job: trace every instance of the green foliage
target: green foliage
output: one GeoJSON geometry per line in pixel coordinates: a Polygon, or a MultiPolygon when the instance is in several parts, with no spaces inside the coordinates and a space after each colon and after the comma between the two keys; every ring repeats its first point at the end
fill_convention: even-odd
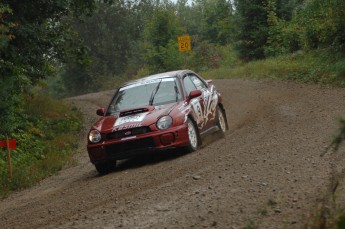
{"type": "Polygon", "coordinates": [[[345,228],[345,213],[343,213],[339,218],[337,222],[337,228],[340,229],[345,228]]]}
{"type": "Polygon", "coordinates": [[[344,58],[342,54],[334,54],[332,50],[319,50],[316,51],[305,53],[301,51],[291,54],[280,56],[276,58],[268,58],[264,60],[253,61],[251,62],[233,67],[224,67],[207,71],[202,74],[206,77],[215,79],[218,78],[230,78],[237,77],[259,79],[275,79],[292,80],[307,83],[314,83],[326,85],[330,85],[340,87],[345,87],[345,78],[343,74],[345,66],[344,58]]]}
{"type": "MultiPolygon", "coordinates": [[[[267,57],[280,55],[294,52],[300,49],[300,31],[299,27],[294,24],[284,20],[280,18],[278,14],[279,10],[277,7],[277,0],[268,0],[266,8],[267,12],[267,19],[269,27],[268,32],[268,37],[267,42],[265,46],[265,56],[267,57]]],[[[286,11],[285,14],[289,14],[286,11]]],[[[288,16],[285,15],[285,17],[290,17],[288,16]]]]}
{"type": "MultiPolygon", "coordinates": [[[[17,150],[11,151],[11,159],[13,171],[13,178],[9,179],[6,152],[4,148],[0,149],[0,172],[2,175],[0,179],[0,197],[6,196],[9,192],[28,187],[47,176],[52,174],[61,169],[70,158],[77,145],[78,139],[78,133],[82,126],[82,119],[81,114],[74,108],[72,108],[66,103],[39,96],[27,97],[25,101],[27,105],[23,111],[23,115],[26,119],[21,121],[17,129],[10,134],[9,138],[17,140],[17,150]]],[[[4,135],[0,135],[0,139],[4,141],[4,135]]]]}
{"type": "Polygon", "coordinates": [[[232,5],[230,1],[224,0],[207,0],[202,2],[203,11],[202,16],[201,28],[201,32],[203,39],[215,44],[224,45],[231,41],[234,28],[234,18],[232,10],[232,5]]]}
{"type": "Polygon", "coordinates": [[[164,61],[164,65],[166,70],[174,70],[182,68],[183,64],[183,59],[181,54],[178,50],[177,46],[176,41],[171,39],[168,43],[166,48],[163,48],[163,53],[165,53],[164,61]]]}
{"type": "MultiPolygon", "coordinates": [[[[328,1],[318,0],[305,1],[301,0],[238,0],[234,1],[222,0],[195,0],[188,4],[186,0],[178,0],[176,4],[166,1],[145,0],[139,2],[105,1],[96,2],[97,9],[91,17],[82,17],[80,21],[69,17],[65,22],[74,24],[73,29],[79,33],[79,39],[76,43],[83,43],[88,49],[79,49],[79,58],[70,60],[61,72],[61,80],[57,80],[54,88],[66,95],[70,95],[102,90],[109,80],[114,85],[126,77],[129,79],[144,72],[152,73],[181,68],[191,68],[195,70],[203,70],[220,67],[225,64],[231,65],[237,61],[224,61],[224,47],[234,47],[240,60],[247,61],[289,54],[297,52],[330,47],[337,52],[342,52],[344,41],[344,27],[342,21],[344,14],[343,1],[339,0],[328,1]],[[192,36],[192,51],[187,53],[177,53],[177,36],[186,35],[192,36]],[[89,55],[90,59],[79,60],[82,55],[89,55]]],[[[341,78],[342,72],[338,71],[333,77],[341,78]]],[[[338,68],[343,68],[341,62],[338,68]]]]}
{"type": "Polygon", "coordinates": [[[303,5],[297,3],[293,3],[290,8],[291,13],[291,17],[284,17],[284,15],[279,14],[278,0],[269,0],[266,8],[268,17],[269,30],[269,34],[265,50],[266,56],[274,56],[294,52],[300,49],[308,50],[331,47],[336,52],[345,52],[345,25],[343,19],[345,16],[345,2],[341,0],[334,0],[330,1],[318,0],[305,1],[303,5]]]}
{"type": "Polygon", "coordinates": [[[251,221],[244,227],[242,228],[244,229],[257,229],[258,228],[253,221],[251,221]]]}
{"type": "Polygon", "coordinates": [[[265,1],[259,0],[237,0],[235,6],[236,6],[237,26],[237,34],[236,38],[235,47],[238,52],[239,58],[245,61],[247,61],[264,58],[264,45],[266,44],[268,36],[268,30],[267,13],[265,7],[265,1]]]}
{"type": "Polygon", "coordinates": [[[298,11],[295,17],[296,22],[302,27],[304,32],[303,35],[304,36],[302,41],[306,48],[314,48],[327,47],[332,46],[335,50],[340,51],[345,51],[344,47],[345,43],[345,26],[344,22],[345,12],[345,2],[341,0],[323,1],[325,0],[314,0],[306,3],[304,7],[298,11]]]}
{"type": "Polygon", "coordinates": [[[21,114],[22,110],[23,100],[23,88],[28,84],[25,76],[10,77],[2,76],[2,80],[0,82],[0,95],[1,99],[0,106],[0,114],[1,112],[0,121],[0,135],[1,133],[5,134],[10,132],[17,128],[19,124],[19,121],[23,118],[21,114]]]}
{"type": "Polygon", "coordinates": [[[10,29],[16,26],[16,24],[12,21],[6,21],[5,19],[5,15],[12,14],[12,11],[10,7],[6,4],[0,3],[0,49],[4,47],[8,44],[8,42],[14,38],[14,35],[10,33],[10,29]]]}
{"type": "Polygon", "coordinates": [[[182,0],[174,4],[167,2],[158,3],[153,1],[142,1],[138,3],[122,2],[97,2],[97,11],[90,17],[86,17],[81,20],[72,20],[75,28],[84,44],[88,49],[87,53],[91,62],[86,64],[73,61],[64,65],[60,81],[56,81],[57,84],[63,83],[63,87],[53,84],[54,88],[61,91],[65,95],[74,95],[103,89],[111,84],[118,85],[122,78],[131,78],[136,75],[142,75],[137,71],[152,73],[184,68],[205,69],[218,67],[230,59],[224,60],[225,54],[220,44],[226,45],[232,38],[234,19],[231,2],[223,0],[204,0],[194,2],[192,7],[182,0]],[[177,37],[187,34],[192,36],[192,52],[179,53],[177,43],[177,37]]]}
{"type": "MultiPolygon", "coordinates": [[[[73,35],[68,30],[68,26],[60,20],[65,15],[75,13],[71,11],[72,5],[76,2],[72,1],[52,2],[48,1],[38,2],[25,1],[19,2],[9,0],[5,2],[8,8],[7,13],[3,13],[2,17],[4,25],[12,22],[16,25],[9,28],[8,32],[12,34],[14,38],[10,40],[7,44],[1,47],[0,60],[7,62],[4,69],[1,70],[2,75],[8,76],[22,74],[29,78],[33,83],[40,78],[44,78],[48,75],[52,74],[52,70],[51,66],[56,59],[63,59],[69,50],[63,50],[67,41],[73,39],[73,35]]],[[[78,6],[78,14],[87,5],[94,1],[88,0],[78,6]]]]}
{"type": "Polygon", "coordinates": [[[192,5],[187,4],[188,1],[184,0],[177,0],[176,7],[176,11],[179,22],[180,21],[181,25],[184,30],[183,32],[192,36],[199,35],[202,33],[202,29],[200,23],[201,17],[202,19],[203,8],[201,4],[202,1],[193,1],[192,5]]]}
{"type": "Polygon", "coordinates": [[[224,47],[218,46],[214,44],[207,41],[199,41],[201,42],[196,41],[194,44],[193,50],[191,53],[191,55],[189,67],[196,70],[197,71],[204,71],[208,69],[210,69],[219,68],[221,65],[223,57],[223,53],[224,47]]]}
{"type": "Polygon", "coordinates": [[[305,223],[305,228],[316,229],[341,229],[345,228],[345,212],[343,207],[339,204],[335,204],[334,200],[336,199],[334,192],[333,194],[329,194],[325,196],[321,203],[318,204],[318,206],[310,216],[305,223]]]}
{"type": "Polygon", "coordinates": [[[103,89],[104,82],[111,81],[115,78],[120,78],[123,74],[132,75],[140,68],[144,61],[144,53],[147,51],[143,49],[141,39],[144,32],[144,24],[152,14],[153,3],[149,1],[132,2],[128,1],[97,1],[97,9],[91,16],[87,16],[80,18],[68,18],[73,27],[77,32],[82,42],[87,48],[84,53],[90,58],[84,62],[72,61],[64,65],[61,77],[65,90],[64,95],[75,95],[99,90],[103,89]]]}
{"type": "Polygon", "coordinates": [[[84,18],[83,22],[77,21],[75,23],[75,27],[89,49],[89,54],[92,58],[93,63],[92,64],[91,75],[96,73],[99,75],[116,74],[123,73],[125,70],[128,57],[128,53],[130,42],[127,42],[134,37],[135,31],[132,31],[136,24],[130,18],[131,14],[130,7],[124,3],[120,2],[114,2],[112,5],[100,4],[98,10],[90,17],[84,18]],[[131,23],[131,27],[127,25],[131,23]]]}
{"type": "Polygon", "coordinates": [[[176,57],[179,56],[178,51],[177,41],[177,37],[182,33],[178,19],[175,17],[173,9],[166,9],[163,7],[157,7],[153,13],[152,18],[148,22],[144,32],[145,46],[147,50],[146,59],[148,65],[150,66],[151,72],[158,72],[170,70],[178,68],[181,66],[181,62],[177,61],[176,63],[180,66],[173,66],[171,59],[171,54],[176,57]],[[169,53],[168,51],[172,51],[174,53],[169,53]]]}
{"type": "Polygon", "coordinates": [[[70,60],[72,55],[77,59],[82,58],[81,46],[77,44],[75,34],[66,23],[62,22],[62,17],[70,14],[79,15],[86,11],[92,10],[94,0],[81,1],[77,0],[73,1],[19,1],[5,0],[0,3],[0,95],[2,99],[0,105],[0,134],[10,133],[17,129],[25,119],[22,114],[24,102],[24,94],[28,94],[30,88],[39,82],[39,80],[55,74],[55,67],[58,61],[65,61],[70,60]]]}
{"type": "Polygon", "coordinates": [[[297,51],[302,48],[301,39],[301,28],[297,24],[291,23],[278,19],[277,23],[269,27],[269,36],[267,42],[265,46],[265,56],[268,57],[277,56],[292,53],[297,51]]]}

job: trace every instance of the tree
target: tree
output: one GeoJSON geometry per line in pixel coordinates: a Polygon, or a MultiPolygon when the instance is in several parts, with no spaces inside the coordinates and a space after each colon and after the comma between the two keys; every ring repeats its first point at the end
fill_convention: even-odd
{"type": "Polygon", "coordinates": [[[304,32],[304,43],[306,48],[318,48],[327,47],[331,46],[337,51],[345,52],[345,25],[344,21],[345,15],[345,2],[341,0],[323,1],[325,0],[314,0],[312,1],[306,1],[303,8],[302,8],[296,13],[295,18],[296,22],[303,28],[304,32]]]}
{"type": "Polygon", "coordinates": [[[67,15],[71,14],[78,16],[84,13],[90,13],[94,5],[94,0],[79,1],[81,0],[67,1],[33,1],[3,0],[0,6],[0,24],[1,28],[0,41],[0,95],[2,98],[0,106],[0,132],[7,133],[18,126],[20,122],[19,120],[24,118],[20,112],[23,101],[23,96],[28,87],[37,83],[39,79],[44,78],[54,73],[54,66],[58,60],[63,61],[70,55],[79,54],[78,50],[81,46],[69,46],[69,41],[74,40],[74,35],[66,24],[62,23],[62,18],[67,15]]]}
{"type": "Polygon", "coordinates": [[[289,53],[297,51],[301,48],[301,30],[299,26],[294,23],[292,19],[295,11],[299,5],[293,0],[283,3],[282,0],[267,0],[266,10],[267,10],[268,33],[268,37],[267,42],[265,46],[265,55],[266,57],[289,53]]]}
{"type": "Polygon", "coordinates": [[[268,35],[268,30],[267,13],[265,7],[267,1],[259,0],[236,0],[235,3],[237,24],[237,28],[238,34],[236,34],[236,38],[235,47],[238,52],[240,58],[246,61],[254,60],[255,59],[260,59],[265,57],[264,52],[264,45],[266,44],[268,35]]]}
{"type": "Polygon", "coordinates": [[[85,53],[89,58],[87,62],[79,62],[73,61],[65,64],[62,76],[63,81],[70,95],[80,94],[97,90],[100,86],[102,82],[115,75],[123,73],[126,69],[129,56],[130,41],[132,40],[132,28],[136,26],[130,19],[131,15],[130,6],[121,1],[115,1],[110,4],[101,2],[97,2],[97,8],[92,16],[86,16],[81,19],[71,18],[69,19],[73,25],[74,30],[76,30],[83,44],[86,48],[85,53]]]}
{"type": "Polygon", "coordinates": [[[163,6],[159,6],[154,10],[152,17],[148,22],[144,32],[144,45],[147,51],[146,58],[148,66],[149,65],[152,72],[172,70],[181,67],[182,62],[170,60],[169,59],[173,58],[177,58],[179,55],[177,47],[177,38],[183,30],[180,26],[179,20],[175,15],[173,8],[166,8],[163,6]],[[175,45],[175,49],[172,49],[173,45],[175,45]]]}
{"type": "Polygon", "coordinates": [[[203,4],[203,11],[201,28],[202,30],[202,37],[210,42],[217,44],[224,45],[231,41],[233,34],[234,21],[233,17],[233,11],[231,2],[226,0],[206,0],[203,4]]]}

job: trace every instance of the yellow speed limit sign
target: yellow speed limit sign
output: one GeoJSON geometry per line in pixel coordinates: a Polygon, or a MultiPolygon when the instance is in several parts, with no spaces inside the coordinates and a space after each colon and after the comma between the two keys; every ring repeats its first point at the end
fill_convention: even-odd
{"type": "Polygon", "coordinates": [[[178,39],[178,43],[179,51],[190,51],[191,49],[190,40],[190,36],[179,36],[178,39]]]}

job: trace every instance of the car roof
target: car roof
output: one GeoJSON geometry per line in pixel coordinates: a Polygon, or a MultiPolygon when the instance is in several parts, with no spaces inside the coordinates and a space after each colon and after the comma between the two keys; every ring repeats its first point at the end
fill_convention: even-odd
{"type": "Polygon", "coordinates": [[[161,73],[156,74],[148,76],[135,80],[134,80],[127,82],[120,87],[130,86],[128,85],[130,85],[139,83],[144,82],[149,80],[162,79],[166,78],[177,77],[181,78],[185,73],[194,73],[193,71],[189,70],[175,70],[177,71],[172,71],[161,73]]]}

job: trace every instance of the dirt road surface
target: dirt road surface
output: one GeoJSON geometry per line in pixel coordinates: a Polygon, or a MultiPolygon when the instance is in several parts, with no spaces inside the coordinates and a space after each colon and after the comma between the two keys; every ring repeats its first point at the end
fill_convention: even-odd
{"type": "MultiPolygon", "coordinates": [[[[317,200],[321,198],[328,188],[332,160],[341,170],[345,166],[343,157],[339,156],[335,162],[331,154],[320,157],[329,143],[337,128],[337,118],[345,116],[345,89],[328,89],[313,85],[303,85],[287,82],[272,82],[236,80],[215,80],[214,83],[222,93],[230,127],[224,138],[214,135],[204,141],[205,145],[198,151],[188,154],[178,152],[162,153],[134,159],[119,161],[116,171],[104,176],[99,176],[89,161],[86,150],[86,137],[88,129],[97,118],[95,112],[97,108],[106,106],[113,92],[109,91],[85,95],[69,99],[83,112],[85,118],[84,131],[80,135],[80,146],[75,156],[78,165],[67,168],[55,175],[44,180],[34,187],[14,194],[0,202],[0,228],[228,228],[233,229],[246,228],[303,228],[310,214],[315,210],[317,200]]],[[[345,152],[344,146],[340,151],[345,152]]]]}

